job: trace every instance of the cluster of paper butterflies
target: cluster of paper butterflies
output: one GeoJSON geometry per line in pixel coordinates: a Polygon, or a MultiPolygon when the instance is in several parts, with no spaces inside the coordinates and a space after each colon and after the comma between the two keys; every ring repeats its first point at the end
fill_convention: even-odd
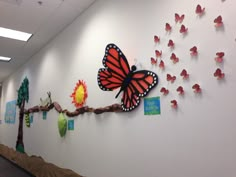
{"type": "MultiPolygon", "coordinates": [[[[123,111],[131,111],[137,107],[140,103],[140,97],[146,96],[152,88],[153,89],[158,83],[158,78],[157,74],[151,71],[147,70],[140,70],[136,71],[136,66],[134,65],[130,68],[128,61],[125,56],[119,48],[119,47],[114,44],[108,44],[106,47],[104,56],[103,61],[104,68],[100,68],[98,72],[97,78],[99,87],[105,91],[112,91],[119,88],[120,89],[116,97],[117,98],[122,91],[121,104],[123,111]]],[[[151,64],[157,66],[164,71],[165,68],[165,64],[162,58],[162,50],[155,50],[155,57],[151,57],[151,64]]],[[[188,33],[188,29],[182,22],[184,21],[185,15],[180,15],[175,12],[175,22],[181,24],[179,32],[184,35],[188,33]]],[[[224,52],[220,51],[216,52],[215,61],[218,63],[222,63],[224,59],[224,52]]],[[[215,27],[218,28],[223,26],[223,22],[221,14],[212,21],[215,23],[215,27]]],[[[223,79],[225,75],[218,67],[213,74],[217,79],[223,79]]],[[[203,8],[198,4],[195,11],[196,15],[202,16],[205,12],[205,8],[203,8]]],[[[193,91],[197,94],[201,93],[201,86],[196,82],[192,87],[193,91]]],[[[198,56],[198,50],[197,46],[194,46],[189,49],[191,56],[198,56]]],[[[172,51],[170,58],[175,65],[179,62],[178,56],[172,51]]],[[[174,83],[176,79],[176,76],[170,74],[166,74],[166,80],[171,83],[174,83]]],[[[184,79],[189,79],[189,74],[186,69],[183,69],[179,75],[184,79]]],[[[169,23],[165,23],[165,29],[168,34],[172,31],[172,27],[169,23]]],[[[180,95],[184,95],[184,88],[180,85],[176,90],[180,95]]],[[[164,95],[168,95],[169,91],[167,88],[163,87],[159,90],[164,95]]],[[[169,39],[167,46],[174,49],[175,44],[173,40],[169,39]]],[[[171,100],[171,106],[176,109],[178,106],[177,100],[171,100]]],[[[154,38],[154,43],[158,44],[161,40],[159,36],[155,35],[154,38]]]]}
{"type": "MultiPolygon", "coordinates": [[[[163,59],[162,58],[162,50],[155,50],[155,57],[151,57],[150,61],[152,65],[157,66],[164,71],[165,67],[165,63],[163,59]]],[[[185,16],[184,14],[180,15],[176,13],[175,12],[174,18],[175,16],[175,22],[181,24],[179,31],[182,35],[186,35],[188,32],[188,28],[183,24],[182,23],[184,20],[185,16]]],[[[220,68],[217,68],[213,74],[213,76],[217,78],[218,80],[223,79],[224,79],[225,75],[220,68]]],[[[224,61],[224,57],[225,53],[221,51],[217,52],[216,53],[215,60],[217,63],[221,63],[224,61]]],[[[223,20],[221,15],[220,15],[213,20],[216,28],[219,28],[223,26],[223,20]]],[[[205,8],[198,4],[196,7],[195,12],[198,16],[202,16],[205,12],[205,8]]],[[[179,57],[173,52],[172,52],[170,56],[170,60],[176,65],[179,61],[179,57]]],[[[190,55],[194,57],[198,55],[198,50],[197,46],[194,46],[189,49],[190,55]]],[[[171,83],[174,83],[176,79],[176,75],[166,74],[166,80],[171,83]]],[[[180,75],[184,80],[189,79],[189,74],[186,69],[183,69],[180,73],[180,75]]],[[[193,91],[197,94],[201,93],[201,88],[199,84],[195,83],[192,87],[193,91]]],[[[165,30],[168,34],[169,33],[173,30],[172,27],[169,23],[165,23],[165,30]]],[[[175,45],[174,41],[170,38],[167,44],[167,47],[169,47],[173,50],[175,45]]],[[[164,96],[169,94],[169,90],[167,88],[163,87],[159,90],[164,96]]],[[[178,94],[182,95],[184,94],[184,90],[183,86],[179,86],[176,90],[178,94]]],[[[159,43],[161,39],[159,35],[154,35],[154,43],[157,44],[159,43]]],[[[177,100],[171,100],[171,105],[173,108],[177,108],[178,104],[177,100]]]]}

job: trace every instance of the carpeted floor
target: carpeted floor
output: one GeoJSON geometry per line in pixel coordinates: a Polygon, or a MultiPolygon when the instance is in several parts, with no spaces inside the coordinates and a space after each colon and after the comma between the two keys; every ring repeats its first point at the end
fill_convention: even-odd
{"type": "Polygon", "coordinates": [[[0,177],[34,177],[34,176],[28,173],[24,170],[11,162],[4,158],[5,157],[0,156],[0,177]]]}

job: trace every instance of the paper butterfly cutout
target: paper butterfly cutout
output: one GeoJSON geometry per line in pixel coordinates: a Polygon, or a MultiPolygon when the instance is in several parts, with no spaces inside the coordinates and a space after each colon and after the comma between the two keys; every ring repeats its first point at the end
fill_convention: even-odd
{"type": "Polygon", "coordinates": [[[159,67],[162,69],[166,68],[165,67],[164,61],[162,59],[159,64],[159,67]]]}
{"type": "Polygon", "coordinates": [[[202,8],[201,5],[198,4],[195,11],[196,13],[196,14],[200,15],[204,14],[205,10],[205,8],[202,8]]]}
{"type": "Polygon", "coordinates": [[[164,94],[162,95],[168,95],[169,91],[169,90],[164,87],[162,87],[160,91],[162,93],[164,94]]]}
{"type": "Polygon", "coordinates": [[[189,53],[193,56],[196,56],[198,54],[197,47],[195,46],[193,46],[190,50],[191,53],[189,53]]]}
{"type": "Polygon", "coordinates": [[[160,42],[160,38],[159,37],[155,35],[154,37],[154,41],[155,43],[159,43],[160,42]]]}
{"type": "Polygon", "coordinates": [[[140,103],[140,97],[146,96],[150,91],[153,88],[158,84],[158,76],[154,72],[146,70],[140,70],[136,71],[136,66],[134,65],[130,68],[129,64],[125,56],[119,48],[114,44],[108,44],[106,47],[104,56],[103,61],[104,68],[99,69],[97,78],[99,87],[105,91],[112,91],[119,88],[120,89],[116,97],[117,98],[121,92],[123,92],[121,102],[121,106],[124,111],[130,111],[136,108],[140,103]]]}
{"type": "Polygon", "coordinates": [[[169,32],[170,32],[172,28],[170,24],[168,23],[166,23],[165,28],[166,31],[169,32]]]}
{"type": "Polygon", "coordinates": [[[179,14],[175,13],[175,22],[178,23],[178,22],[181,23],[183,22],[185,15],[184,14],[180,16],[179,14]]]}
{"type": "Polygon", "coordinates": [[[184,94],[184,90],[182,86],[180,86],[176,89],[177,93],[178,91],[180,95],[183,95],[184,94]]]}
{"type": "Polygon", "coordinates": [[[172,108],[176,109],[178,106],[178,104],[176,100],[171,100],[171,104],[172,108]]]}
{"type": "Polygon", "coordinates": [[[174,64],[180,61],[179,60],[179,59],[173,52],[170,58],[173,62],[174,64]]]}
{"type": "Polygon", "coordinates": [[[176,76],[172,76],[169,74],[168,73],[166,79],[167,77],[167,81],[170,81],[172,83],[176,80],[176,76]]]}
{"type": "Polygon", "coordinates": [[[172,47],[174,47],[174,43],[173,40],[170,39],[168,42],[168,47],[174,48],[172,47]]]}
{"type": "Polygon", "coordinates": [[[199,84],[194,84],[192,87],[193,90],[194,88],[194,92],[197,93],[201,93],[201,89],[199,84]]]}
{"type": "Polygon", "coordinates": [[[217,52],[216,55],[217,57],[215,59],[216,62],[221,63],[223,62],[224,52],[217,52]]]}
{"type": "Polygon", "coordinates": [[[183,25],[182,24],[179,32],[183,34],[187,33],[188,29],[189,28],[187,28],[183,25]]]}
{"type": "Polygon", "coordinates": [[[152,56],[151,59],[151,64],[153,65],[157,65],[157,59],[153,58],[152,56]]]}
{"type": "Polygon", "coordinates": [[[156,59],[157,58],[162,56],[162,51],[161,50],[159,51],[160,50],[155,50],[156,59]]]}
{"type": "Polygon", "coordinates": [[[225,74],[223,73],[222,72],[220,68],[217,68],[215,72],[214,71],[214,76],[218,78],[216,79],[220,79],[219,80],[224,78],[225,74]]]}
{"type": "Polygon", "coordinates": [[[189,77],[189,75],[185,69],[184,68],[180,74],[180,76],[184,77],[182,78],[184,79],[188,79],[189,77]]]}
{"type": "Polygon", "coordinates": [[[222,26],[223,25],[222,16],[220,14],[218,17],[214,19],[215,26],[218,27],[222,26]]]}

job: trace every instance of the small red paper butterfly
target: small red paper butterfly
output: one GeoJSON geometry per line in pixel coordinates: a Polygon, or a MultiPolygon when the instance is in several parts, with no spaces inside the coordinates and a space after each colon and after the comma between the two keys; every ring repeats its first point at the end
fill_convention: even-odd
{"type": "Polygon", "coordinates": [[[205,12],[205,8],[202,8],[201,5],[198,4],[195,11],[197,13],[195,14],[201,15],[205,12]]]}
{"type": "Polygon", "coordinates": [[[217,57],[215,59],[216,62],[221,63],[223,62],[224,52],[217,52],[216,55],[217,57]]]}
{"type": "Polygon", "coordinates": [[[222,26],[223,25],[222,16],[220,14],[218,17],[214,19],[215,26],[218,27],[222,26]]]}
{"type": "Polygon", "coordinates": [[[172,76],[169,74],[167,74],[167,81],[170,81],[172,83],[176,80],[176,76],[172,76]]]}
{"type": "Polygon", "coordinates": [[[151,59],[151,64],[153,65],[157,65],[157,59],[154,59],[152,56],[151,59]]]}
{"type": "Polygon", "coordinates": [[[174,43],[173,40],[170,39],[168,43],[168,47],[169,47],[173,48],[174,47],[174,43]]]}
{"type": "Polygon", "coordinates": [[[176,89],[177,93],[178,91],[180,95],[183,95],[184,94],[184,90],[182,86],[180,86],[176,89]]]}
{"type": "Polygon", "coordinates": [[[155,49],[155,53],[157,58],[162,56],[162,51],[156,50],[155,49]]]}
{"type": "Polygon", "coordinates": [[[172,28],[170,24],[168,23],[166,23],[165,28],[166,31],[169,32],[170,32],[172,28]]]}
{"type": "Polygon", "coordinates": [[[184,79],[188,79],[189,77],[189,75],[185,69],[184,68],[180,74],[180,76],[184,77],[182,78],[184,79]]]}
{"type": "Polygon", "coordinates": [[[178,106],[177,101],[175,100],[171,100],[171,104],[172,108],[176,109],[178,106]]]}
{"type": "Polygon", "coordinates": [[[199,84],[195,84],[192,86],[192,90],[193,88],[195,93],[200,93],[201,91],[200,85],[199,84]]]}
{"type": "Polygon", "coordinates": [[[218,78],[216,79],[223,79],[225,75],[226,74],[222,73],[221,69],[219,68],[218,67],[214,73],[214,76],[218,78]]]}
{"type": "Polygon", "coordinates": [[[173,62],[174,63],[180,62],[179,61],[179,59],[173,52],[170,58],[173,62]]]}
{"type": "Polygon", "coordinates": [[[169,90],[164,87],[162,87],[160,91],[162,93],[164,94],[162,95],[167,95],[169,92],[169,90]]]}
{"type": "Polygon", "coordinates": [[[188,29],[189,28],[187,28],[183,25],[181,25],[180,32],[181,33],[187,33],[188,29]]]}
{"type": "Polygon", "coordinates": [[[193,56],[196,56],[198,54],[197,47],[195,46],[193,46],[190,50],[191,53],[189,53],[193,56]]]}
{"type": "Polygon", "coordinates": [[[108,44],[106,47],[104,56],[103,61],[104,68],[100,68],[98,72],[97,78],[98,84],[101,89],[105,91],[112,91],[119,88],[120,89],[116,97],[117,98],[121,92],[123,92],[121,102],[121,106],[124,111],[130,111],[136,108],[140,103],[140,98],[146,96],[150,91],[153,88],[158,84],[158,76],[154,72],[147,70],[140,70],[136,71],[136,66],[134,65],[130,68],[129,64],[125,56],[119,48],[114,44],[108,44]]]}
{"type": "Polygon", "coordinates": [[[182,22],[184,19],[185,15],[184,14],[180,16],[179,14],[175,13],[175,22],[178,23],[176,22],[182,23],[182,22]]]}
{"type": "Polygon", "coordinates": [[[160,38],[159,37],[155,35],[154,37],[154,41],[155,43],[159,43],[160,42],[160,38]]]}
{"type": "Polygon", "coordinates": [[[163,69],[165,68],[164,61],[162,59],[159,64],[159,66],[162,70],[163,69]]]}

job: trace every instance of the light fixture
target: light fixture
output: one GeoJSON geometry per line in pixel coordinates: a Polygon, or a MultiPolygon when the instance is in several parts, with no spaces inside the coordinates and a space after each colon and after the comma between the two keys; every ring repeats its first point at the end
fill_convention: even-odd
{"type": "Polygon", "coordinates": [[[3,37],[14,39],[24,41],[28,41],[28,40],[32,35],[32,34],[19,31],[14,30],[1,27],[0,28],[0,36],[3,37]]]}
{"type": "Polygon", "coordinates": [[[9,62],[11,59],[12,58],[1,56],[0,57],[0,61],[2,61],[9,62]]]}

